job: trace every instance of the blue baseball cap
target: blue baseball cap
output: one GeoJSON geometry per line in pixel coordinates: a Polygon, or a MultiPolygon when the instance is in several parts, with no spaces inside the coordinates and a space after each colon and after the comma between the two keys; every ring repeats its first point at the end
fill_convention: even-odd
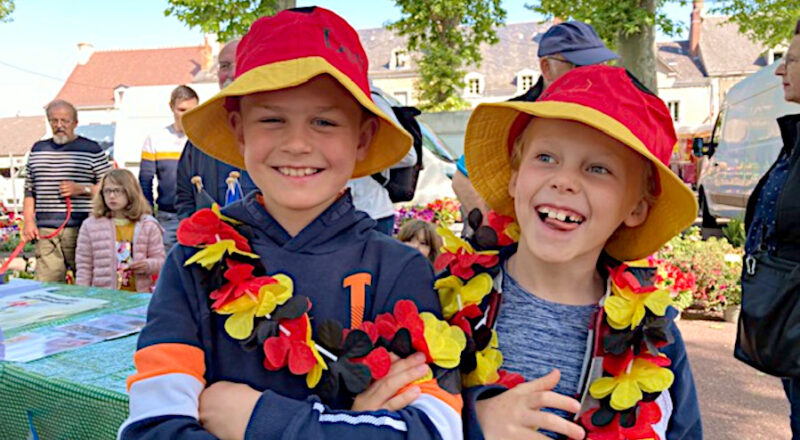
{"type": "Polygon", "coordinates": [[[567,21],[551,27],[541,38],[537,55],[541,58],[549,55],[560,54],[568,61],[577,66],[582,66],[603,63],[610,60],[619,58],[619,55],[608,49],[592,26],[586,23],[578,21],[567,21]]]}

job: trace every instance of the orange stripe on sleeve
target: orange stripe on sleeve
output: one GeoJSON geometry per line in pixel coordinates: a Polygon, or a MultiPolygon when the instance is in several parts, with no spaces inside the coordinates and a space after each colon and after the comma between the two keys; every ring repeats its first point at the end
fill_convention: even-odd
{"type": "Polygon", "coordinates": [[[396,395],[398,395],[410,388],[417,385],[420,389],[422,394],[426,394],[434,397],[451,407],[460,415],[462,413],[463,405],[463,400],[461,394],[451,394],[440,387],[435,379],[431,379],[427,381],[419,383],[412,383],[402,388],[396,395]]]}
{"type": "Polygon", "coordinates": [[[137,373],[128,377],[127,382],[128,390],[133,383],[148,378],[173,373],[182,373],[190,375],[196,378],[205,386],[204,372],[205,374],[204,353],[200,348],[185,344],[173,343],[163,343],[146,347],[137,351],[134,355],[134,362],[137,373]]]}

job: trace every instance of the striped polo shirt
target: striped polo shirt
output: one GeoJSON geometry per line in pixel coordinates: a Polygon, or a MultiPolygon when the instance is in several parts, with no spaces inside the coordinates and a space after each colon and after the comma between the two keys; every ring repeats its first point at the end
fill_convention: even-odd
{"type": "Polygon", "coordinates": [[[145,140],[142,151],[139,179],[145,198],[154,206],[158,205],[158,211],[176,212],[177,175],[178,163],[187,140],[185,133],[178,133],[172,124],[150,134],[145,140]],[[157,196],[154,200],[153,178],[157,179],[157,196]]]}
{"type": "MultiPolygon", "coordinates": [[[[40,141],[34,144],[27,163],[25,185],[25,197],[34,197],[37,227],[57,228],[63,221],[66,213],[66,201],[60,194],[59,187],[61,182],[69,180],[81,185],[93,185],[99,182],[100,178],[112,168],[109,159],[97,143],[79,135],[74,141],[59,146],[51,139],[40,141]]],[[[78,227],[91,211],[91,198],[82,195],[72,197],[73,212],[67,227],[78,227]]]]}

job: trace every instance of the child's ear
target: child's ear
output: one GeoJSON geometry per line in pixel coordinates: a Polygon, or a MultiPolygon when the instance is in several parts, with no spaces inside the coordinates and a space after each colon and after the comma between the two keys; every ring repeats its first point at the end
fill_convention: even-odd
{"type": "Polygon", "coordinates": [[[244,157],[244,130],[242,116],[240,111],[230,111],[228,115],[228,121],[229,125],[233,132],[237,142],[240,154],[244,157]]]}
{"type": "Polygon", "coordinates": [[[637,204],[631,212],[626,218],[623,223],[626,226],[630,228],[634,228],[639,226],[643,224],[647,218],[649,211],[649,203],[642,197],[637,204]]]}
{"type": "Polygon", "coordinates": [[[518,175],[519,174],[517,170],[512,170],[511,175],[511,177],[508,184],[508,192],[509,196],[513,199],[515,198],[515,193],[518,175]]]}
{"type": "Polygon", "coordinates": [[[361,161],[366,158],[371,142],[378,130],[379,126],[379,122],[376,116],[370,116],[361,124],[357,149],[357,161],[361,161]]]}

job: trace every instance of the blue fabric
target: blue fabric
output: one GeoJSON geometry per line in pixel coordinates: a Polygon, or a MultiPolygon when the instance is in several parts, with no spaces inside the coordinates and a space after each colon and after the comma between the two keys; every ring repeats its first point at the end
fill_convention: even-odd
{"type": "Polygon", "coordinates": [[[775,252],[777,243],[776,230],[777,204],[780,193],[786,182],[790,169],[789,155],[784,151],[776,162],[759,193],[752,220],[747,233],[745,247],[746,253],[751,254],[759,250],[762,245],[771,253],[775,252]]]}
{"type": "Polygon", "coordinates": [[[461,155],[457,161],[456,164],[458,171],[462,173],[464,176],[469,177],[465,162],[465,155],[461,155]]]}
{"type": "MultiPolygon", "coordinates": [[[[433,272],[429,262],[416,250],[374,230],[374,220],[354,209],[349,194],[343,196],[293,238],[267,212],[257,199],[256,194],[252,194],[222,210],[224,215],[243,222],[242,232],[249,236],[253,252],[259,255],[269,274],[284,273],[293,279],[295,292],[310,297],[313,328],[329,320],[336,320],[346,327],[350,326],[349,288],[343,286],[343,279],[357,273],[371,273],[372,281],[366,289],[364,320],[373,320],[378,314],[391,311],[398,300],[411,298],[421,311],[428,311],[440,316],[441,307],[432,286],[433,272]]],[[[305,384],[305,376],[295,376],[286,369],[274,372],[268,371],[263,366],[263,350],[246,351],[223,331],[226,316],[210,312],[208,280],[213,275],[196,265],[184,268],[184,262],[198,250],[177,244],[171,251],[163,268],[148,310],[148,322],[139,337],[138,349],[165,342],[186,344],[205,350],[205,379],[209,385],[221,380],[245,383],[263,392],[248,425],[246,438],[277,439],[433,439],[438,437],[437,431],[423,412],[413,406],[397,412],[377,411],[368,415],[401,419],[407,426],[407,432],[400,432],[390,427],[365,424],[331,423],[321,419],[318,409],[322,407],[305,384]]],[[[212,438],[194,419],[180,416],[159,416],[132,423],[122,434],[122,438],[212,438]]],[[[350,407],[351,401],[340,399],[323,409],[327,415],[350,407]]]]}
{"type": "Polygon", "coordinates": [[[376,220],[376,224],[375,229],[376,230],[391,237],[394,233],[395,218],[393,215],[376,220]]]}
{"type": "MultiPolygon", "coordinates": [[[[561,379],[553,391],[567,396],[576,397],[581,392],[578,388],[581,377],[584,359],[588,344],[587,338],[593,314],[600,308],[596,305],[579,306],[560,304],[542,299],[520,286],[505,270],[502,285],[503,296],[496,327],[500,349],[503,354],[504,368],[524,376],[526,380],[533,380],[543,376],[557,367],[561,373],[561,379]]],[[[544,409],[567,419],[569,414],[560,410],[544,409]]],[[[555,439],[557,434],[546,431],[542,432],[555,439]]]]}
{"type": "Polygon", "coordinates": [[[591,25],[578,21],[567,21],[549,28],[540,39],[537,57],[560,54],[570,62],[578,66],[597,64],[619,58],[617,54],[608,49],[591,25]]]}
{"type": "Polygon", "coordinates": [[[246,171],[217,160],[200,150],[190,142],[187,142],[178,163],[177,180],[176,208],[179,218],[188,218],[197,208],[195,194],[198,190],[191,182],[192,177],[199,175],[202,179],[204,190],[212,200],[225,207],[228,188],[226,180],[232,171],[240,172],[239,183],[242,195],[246,195],[258,189],[246,171]]]}
{"type": "Polygon", "coordinates": [[[170,212],[160,211],[156,213],[155,219],[156,218],[161,226],[164,230],[163,235],[163,240],[165,249],[168,253],[176,242],[176,234],[179,223],[178,215],[170,212]]]}
{"type": "Polygon", "coordinates": [[[783,387],[790,404],[790,422],[792,433],[792,440],[800,440],[800,378],[792,378],[790,379],[782,379],[783,387]]]}

